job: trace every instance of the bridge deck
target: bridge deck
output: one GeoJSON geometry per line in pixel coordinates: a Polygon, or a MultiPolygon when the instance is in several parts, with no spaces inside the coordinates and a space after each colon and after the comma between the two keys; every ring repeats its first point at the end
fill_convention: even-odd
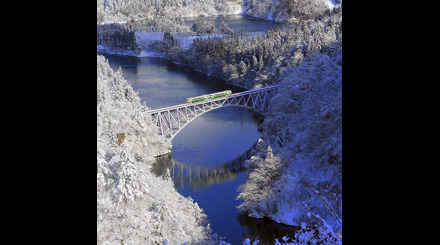
{"type": "Polygon", "coordinates": [[[264,112],[268,106],[269,100],[274,97],[275,91],[280,85],[275,85],[273,86],[236,93],[226,96],[213,99],[209,99],[194,103],[186,103],[148,111],[145,112],[151,115],[159,131],[159,134],[164,135],[168,138],[171,139],[185,127],[189,123],[199,116],[211,110],[226,106],[236,106],[245,107],[260,113],[264,113],[264,112]]]}
{"type": "Polygon", "coordinates": [[[279,85],[273,85],[275,86],[271,86],[258,89],[250,90],[238,93],[235,93],[228,96],[216,98],[217,99],[211,99],[198,102],[194,103],[188,103],[180,104],[168,107],[161,108],[148,111],[146,111],[150,114],[154,114],[177,109],[182,108],[188,106],[200,105],[204,104],[208,102],[213,102],[220,101],[231,98],[250,94],[258,92],[260,92],[273,89],[279,87],[279,85]]]}

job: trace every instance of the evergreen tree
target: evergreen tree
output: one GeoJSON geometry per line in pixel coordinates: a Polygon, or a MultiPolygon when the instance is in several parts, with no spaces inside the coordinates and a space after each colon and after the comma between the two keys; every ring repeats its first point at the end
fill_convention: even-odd
{"type": "Polygon", "coordinates": [[[233,34],[233,30],[229,28],[228,24],[223,21],[221,21],[220,26],[221,31],[226,34],[232,35],[233,34]]]}

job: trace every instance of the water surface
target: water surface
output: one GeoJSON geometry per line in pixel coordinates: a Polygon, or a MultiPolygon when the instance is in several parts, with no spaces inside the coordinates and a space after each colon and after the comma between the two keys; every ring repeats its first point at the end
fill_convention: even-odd
{"type": "Polygon", "coordinates": [[[228,27],[234,31],[239,31],[255,33],[260,32],[264,32],[268,29],[279,23],[271,21],[263,20],[252,20],[245,16],[239,15],[233,15],[231,16],[218,16],[196,17],[184,17],[184,24],[191,26],[197,20],[205,20],[214,21],[216,33],[221,34],[220,23],[223,21],[228,24],[228,27]]]}

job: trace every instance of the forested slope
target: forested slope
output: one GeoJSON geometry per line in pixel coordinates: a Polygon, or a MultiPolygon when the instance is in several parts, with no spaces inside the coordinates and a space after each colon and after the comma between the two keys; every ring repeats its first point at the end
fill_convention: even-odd
{"type": "Polygon", "coordinates": [[[311,20],[284,24],[268,30],[266,35],[251,36],[247,33],[237,33],[223,37],[201,38],[195,39],[188,50],[181,49],[178,44],[169,46],[167,54],[168,58],[202,72],[222,79],[239,86],[249,89],[270,85],[289,67],[296,66],[303,58],[309,54],[326,48],[336,43],[342,43],[342,23],[341,14],[337,12],[330,16],[326,16],[319,22],[311,20]]]}
{"type": "MultiPolygon", "coordinates": [[[[263,123],[263,137],[265,148],[249,161],[249,173],[246,183],[239,188],[240,193],[238,197],[243,202],[238,208],[254,217],[268,217],[278,222],[293,225],[302,225],[306,227],[317,225],[323,235],[317,240],[334,239],[339,240],[336,234],[342,234],[342,52],[342,48],[339,44],[325,51],[313,53],[307,56],[298,66],[289,68],[277,82],[281,87],[277,95],[272,99],[268,114],[263,123]]],[[[333,244],[337,242],[333,241],[325,244],[333,244]]]]}
{"type": "Polygon", "coordinates": [[[331,10],[337,5],[341,4],[342,0],[244,0],[97,0],[97,19],[98,23],[124,22],[130,22],[141,19],[160,19],[159,23],[168,20],[170,25],[177,24],[180,20],[176,22],[176,18],[187,17],[243,14],[253,18],[280,21],[287,21],[313,19],[331,10]]]}
{"type": "Polygon", "coordinates": [[[123,22],[127,22],[142,19],[161,19],[162,22],[169,18],[171,26],[176,18],[197,16],[228,15],[232,15],[240,13],[242,9],[243,0],[97,0],[97,9],[98,23],[123,22]]]}
{"type": "Polygon", "coordinates": [[[181,196],[176,190],[171,180],[157,177],[149,171],[155,155],[167,151],[171,144],[158,134],[150,116],[144,113],[147,107],[141,104],[138,96],[123,77],[121,70],[114,72],[104,57],[97,55],[97,244],[162,244],[166,240],[171,244],[210,244],[211,239],[206,221],[206,216],[192,199],[181,196]]]}
{"type": "Polygon", "coordinates": [[[338,0],[332,1],[334,0],[279,0],[275,1],[269,0],[245,0],[244,3],[247,9],[245,13],[253,18],[280,21],[288,21],[312,19],[316,19],[320,15],[331,10],[336,5],[341,3],[342,1],[338,0]]]}

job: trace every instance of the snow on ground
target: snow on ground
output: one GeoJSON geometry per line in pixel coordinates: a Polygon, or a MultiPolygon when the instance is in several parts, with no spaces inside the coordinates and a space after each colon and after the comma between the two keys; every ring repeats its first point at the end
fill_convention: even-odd
{"type": "MultiPolygon", "coordinates": [[[[188,33],[172,33],[173,38],[178,42],[183,49],[188,49],[195,39],[199,38],[203,39],[207,39],[216,37],[221,38],[227,35],[225,34],[216,34],[196,36],[192,35],[189,31],[188,33]]],[[[137,44],[141,47],[148,47],[148,44],[154,41],[163,41],[164,36],[164,32],[153,32],[137,31],[135,35],[136,35],[136,40],[137,44]]],[[[139,56],[142,57],[153,55],[154,56],[158,56],[162,57],[163,55],[156,53],[143,50],[139,56]]]]}
{"type": "Polygon", "coordinates": [[[235,9],[233,13],[236,15],[243,15],[245,13],[246,9],[245,10],[241,4],[237,4],[234,6],[234,10],[235,9]]]}
{"type": "Polygon", "coordinates": [[[302,213],[300,211],[299,209],[292,209],[291,205],[287,202],[282,202],[284,203],[280,203],[278,212],[271,217],[275,222],[293,226],[297,226],[301,225],[297,222],[293,220],[302,213]]]}
{"type": "Polygon", "coordinates": [[[156,40],[160,41],[163,40],[164,34],[163,32],[148,32],[141,30],[140,31],[136,31],[136,41],[137,43],[141,42],[145,40],[147,40],[151,41],[156,40]]]}
{"type": "MultiPolygon", "coordinates": [[[[135,33],[136,37],[136,41],[139,46],[143,48],[138,54],[130,51],[124,50],[114,50],[109,48],[102,45],[97,45],[97,52],[102,54],[102,53],[122,55],[126,56],[149,57],[159,57],[166,58],[164,53],[153,52],[146,49],[151,42],[158,41],[163,41],[163,37],[164,33],[162,32],[149,32],[139,31],[135,33]]],[[[185,33],[176,33],[172,35],[177,42],[178,42],[181,48],[185,49],[189,49],[194,40],[198,38],[204,39],[215,38],[221,38],[228,35],[226,34],[217,34],[197,36],[193,36],[189,34],[185,33]]]]}
{"type": "Polygon", "coordinates": [[[150,52],[143,50],[136,56],[139,57],[154,57],[165,58],[164,54],[154,52],[150,52]]]}
{"type": "Polygon", "coordinates": [[[331,9],[333,9],[336,5],[337,3],[333,0],[324,0],[325,4],[331,9]]]}
{"type": "Polygon", "coordinates": [[[180,44],[183,49],[188,49],[195,39],[199,38],[202,39],[217,38],[221,38],[228,35],[224,34],[214,34],[212,35],[193,36],[176,36],[174,37],[180,44]]]}

